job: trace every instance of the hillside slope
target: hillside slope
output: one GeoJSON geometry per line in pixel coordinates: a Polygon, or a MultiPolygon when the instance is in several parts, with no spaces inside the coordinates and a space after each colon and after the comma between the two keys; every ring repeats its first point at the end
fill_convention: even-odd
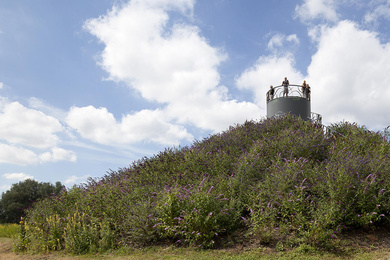
{"type": "Polygon", "coordinates": [[[390,168],[389,143],[384,133],[374,133],[356,125],[344,122],[330,126],[331,134],[325,134],[323,126],[288,116],[282,119],[269,119],[258,122],[251,121],[232,127],[226,131],[195,142],[192,146],[179,149],[167,149],[150,158],[143,158],[120,170],[108,172],[102,179],[90,179],[87,184],[63,191],[61,195],[36,203],[23,220],[22,231],[16,246],[19,250],[42,251],[65,249],[70,252],[77,253],[104,251],[124,245],[138,247],[160,242],[188,245],[204,248],[227,244],[227,239],[238,230],[252,239],[265,243],[276,241],[280,244],[293,247],[302,243],[314,246],[327,246],[344,231],[388,225],[390,168]]]}

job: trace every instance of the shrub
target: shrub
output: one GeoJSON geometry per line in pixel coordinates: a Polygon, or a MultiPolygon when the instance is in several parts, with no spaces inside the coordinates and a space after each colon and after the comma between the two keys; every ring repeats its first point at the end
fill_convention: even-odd
{"type": "Polygon", "coordinates": [[[161,198],[157,207],[156,218],[155,217],[156,224],[154,225],[160,232],[161,237],[171,239],[180,244],[188,244],[204,248],[211,248],[214,244],[214,239],[227,231],[233,229],[238,217],[237,213],[233,207],[232,202],[221,194],[216,194],[213,187],[205,188],[205,178],[198,187],[189,186],[183,187],[170,187],[166,189],[161,198]]]}

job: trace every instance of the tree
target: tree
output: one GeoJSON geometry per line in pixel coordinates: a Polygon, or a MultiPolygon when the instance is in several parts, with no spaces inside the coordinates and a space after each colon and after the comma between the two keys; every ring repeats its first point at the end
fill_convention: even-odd
{"type": "Polygon", "coordinates": [[[58,195],[61,191],[63,187],[61,182],[56,182],[55,186],[47,182],[43,182],[39,183],[34,180],[28,179],[17,183],[13,184],[9,191],[3,192],[0,202],[0,222],[11,223],[18,223],[23,215],[25,209],[29,207],[36,201],[43,198],[48,197],[52,195],[58,195]]]}

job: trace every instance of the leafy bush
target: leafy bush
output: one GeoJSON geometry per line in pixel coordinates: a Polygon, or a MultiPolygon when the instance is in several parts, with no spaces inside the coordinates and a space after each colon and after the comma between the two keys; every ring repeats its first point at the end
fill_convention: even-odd
{"type": "Polygon", "coordinates": [[[203,185],[206,177],[196,189],[192,186],[180,187],[170,187],[166,189],[158,203],[155,221],[158,222],[153,226],[158,228],[162,238],[166,238],[173,239],[176,243],[185,244],[189,244],[204,248],[208,248],[213,246],[215,238],[233,228],[239,216],[236,212],[233,203],[223,196],[223,194],[215,194],[213,185],[207,189],[203,185]]]}

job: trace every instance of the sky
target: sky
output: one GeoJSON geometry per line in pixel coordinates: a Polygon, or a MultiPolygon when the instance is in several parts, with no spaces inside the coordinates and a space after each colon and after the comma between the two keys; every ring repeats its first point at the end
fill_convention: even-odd
{"type": "Polygon", "coordinates": [[[311,85],[311,110],[322,115],[324,124],[329,125],[343,121],[354,122],[371,130],[382,131],[390,124],[390,0],[132,0],[71,0],[63,1],[41,0],[0,0],[0,193],[8,190],[12,184],[29,178],[42,182],[60,182],[69,187],[123,168],[144,157],[151,157],[167,148],[183,147],[248,120],[263,120],[266,116],[266,93],[270,85],[278,86],[287,76],[291,84],[301,84],[304,80],[311,85]]]}

